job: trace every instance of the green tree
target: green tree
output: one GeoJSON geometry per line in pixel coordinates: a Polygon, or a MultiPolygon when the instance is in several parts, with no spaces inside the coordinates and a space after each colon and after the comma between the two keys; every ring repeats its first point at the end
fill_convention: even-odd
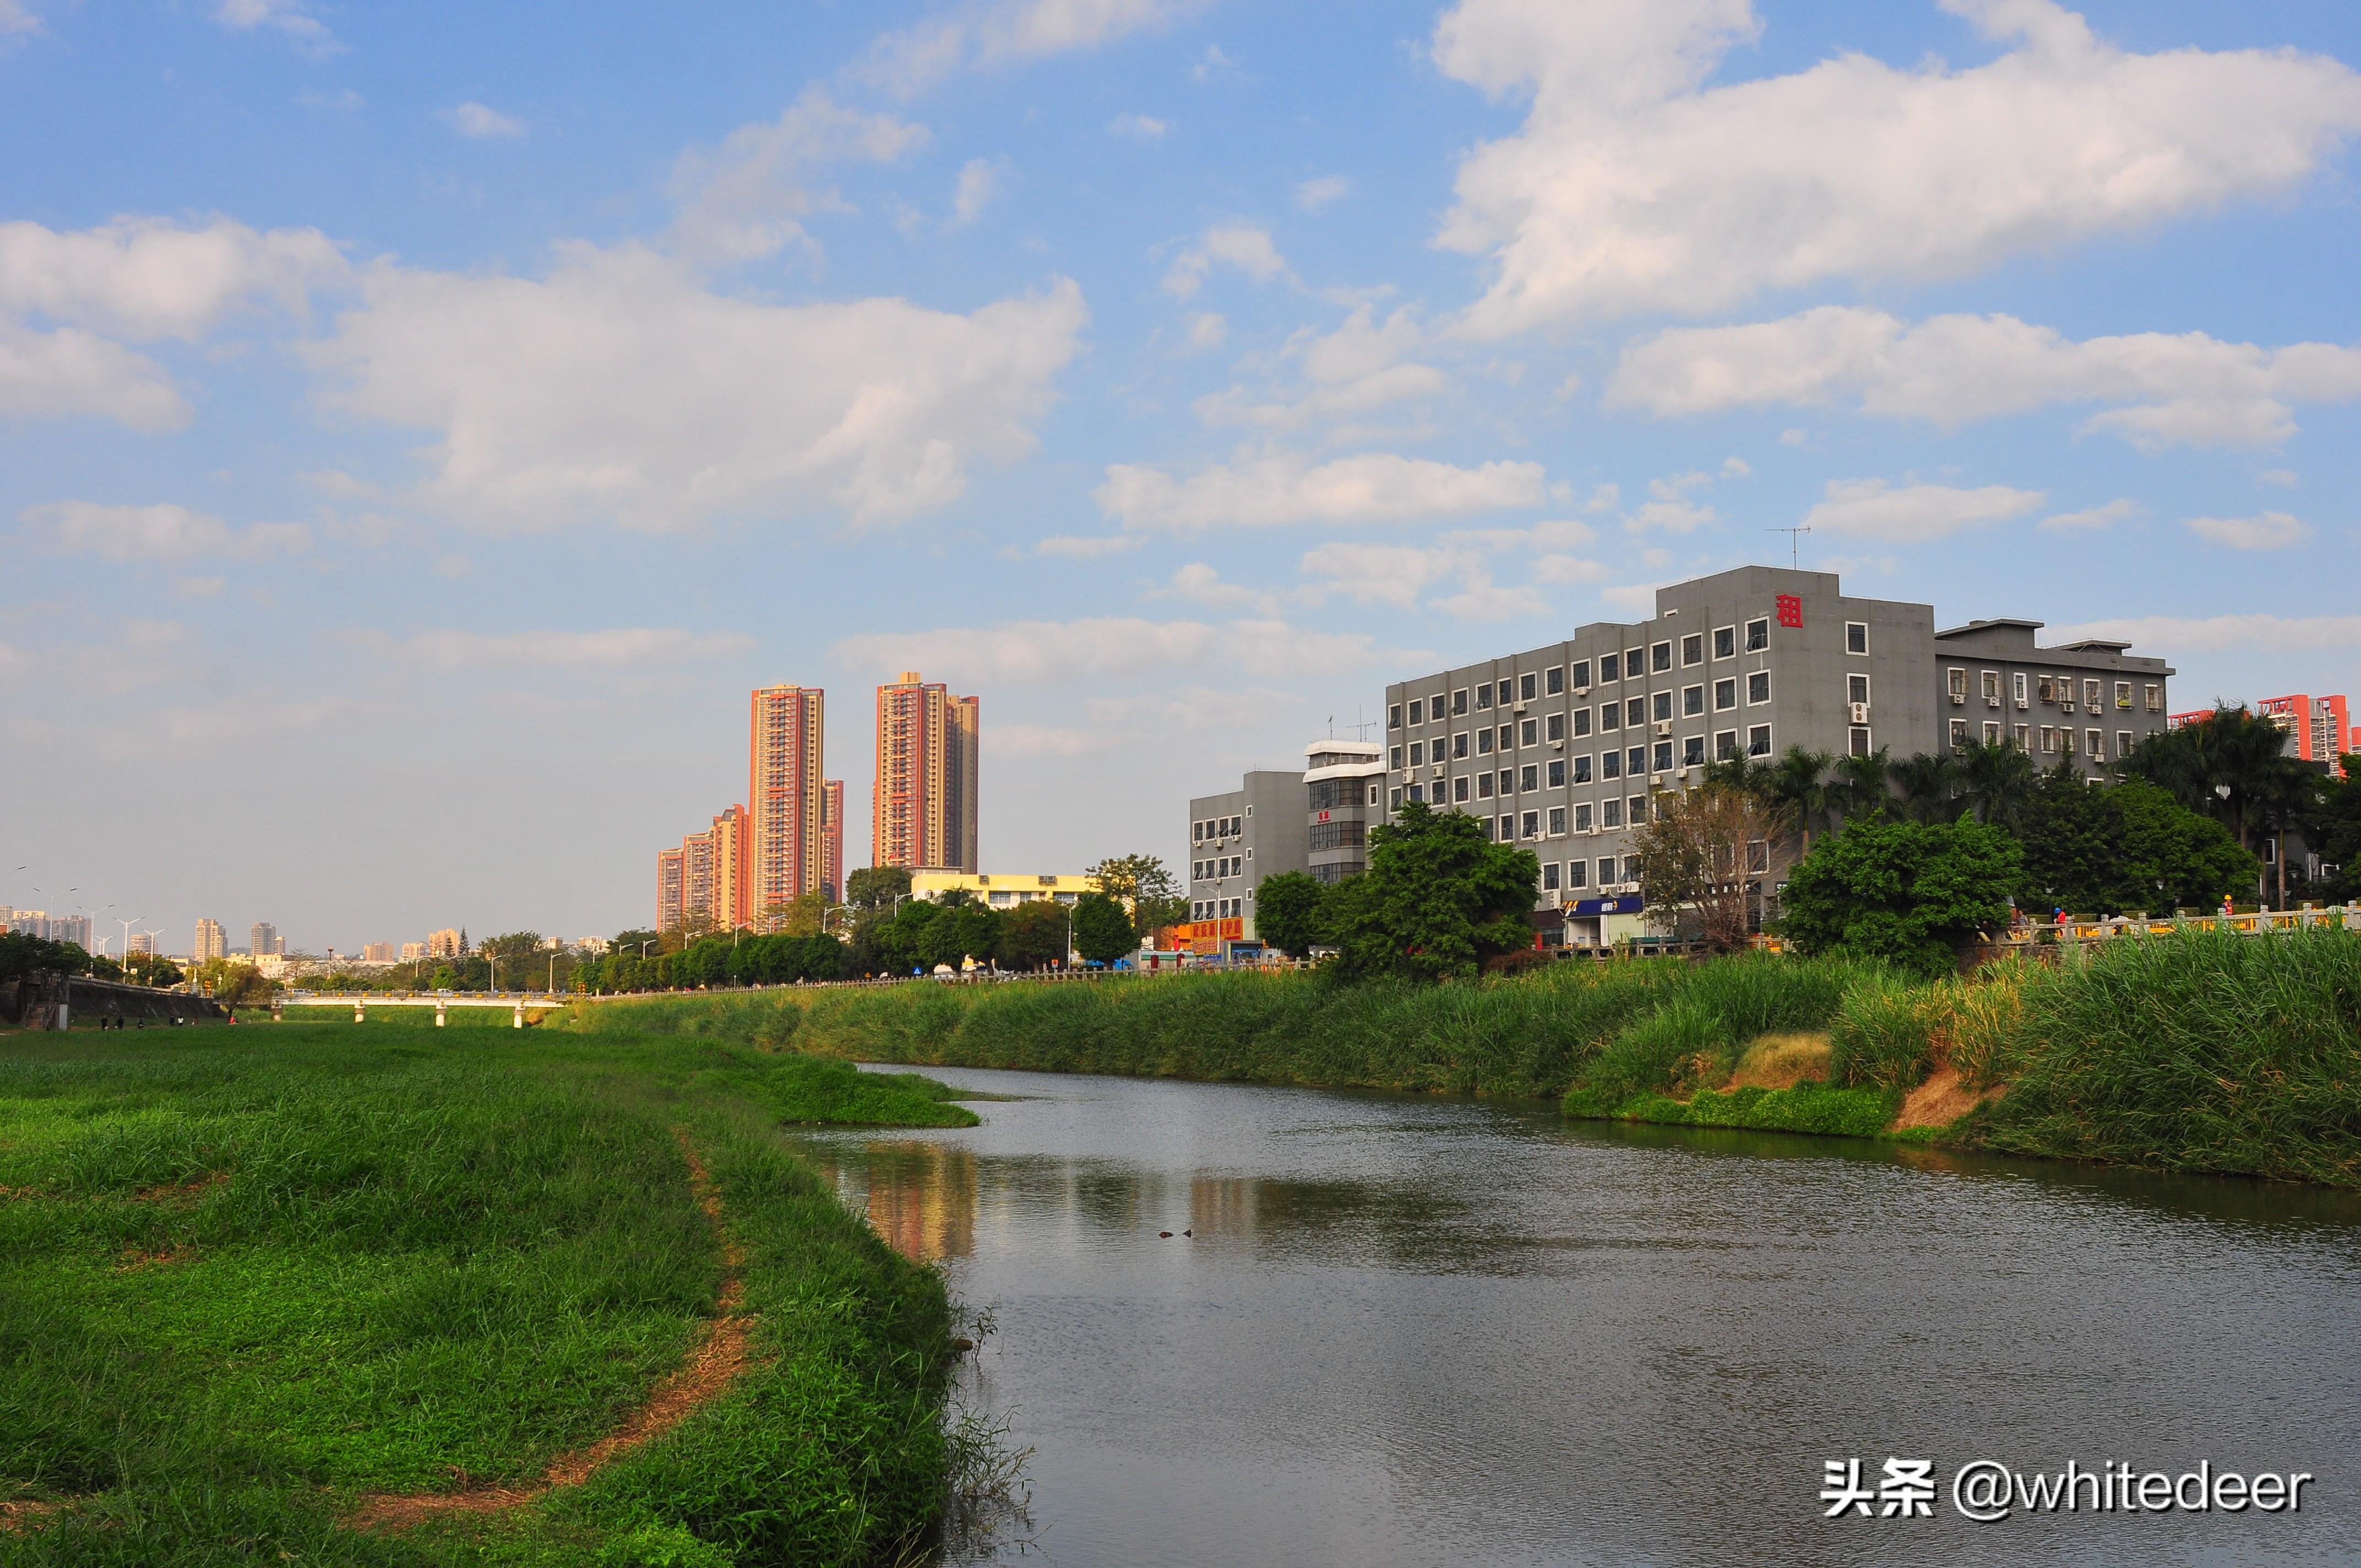
{"type": "Polygon", "coordinates": [[[19,932],[0,932],[0,981],[25,979],[36,973],[55,972],[75,975],[88,973],[92,966],[91,956],[76,943],[55,942],[19,932]]]}
{"type": "Polygon", "coordinates": [[[1884,813],[1893,803],[1892,764],[1885,747],[1872,752],[1842,756],[1836,761],[1830,791],[1835,807],[1847,823],[1884,813]]]}
{"type": "Polygon", "coordinates": [[[547,977],[548,955],[542,946],[544,938],[539,933],[528,930],[510,933],[485,939],[478,948],[478,954],[486,960],[486,978],[488,989],[496,975],[499,985],[505,990],[527,989],[544,982],[547,977]]]}
{"type": "Polygon", "coordinates": [[[2158,914],[2176,908],[2211,909],[2225,895],[2255,887],[2262,870],[2256,857],[2239,847],[2222,822],[2186,809],[2163,789],[2135,779],[2107,791],[2123,817],[2125,876],[2140,892],[2128,906],[2158,914]]]}
{"type": "Polygon", "coordinates": [[[2338,874],[2324,889],[2327,896],[2342,900],[2361,899],[2361,754],[2343,754],[2341,777],[2325,784],[2303,828],[2308,842],[2326,863],[2339,867],[2338,874]]]}
{"type": "Polygon", "coordinates": [[[963,961],[971,957],[988,961],[997,946],[996,917],[989,908],[967,899],[955,901],[948,896],[933,919],[927,926],[918,941],[919,955],[928,967],[947,966],[956,970],[963,968],[963,961]]]}
{"type": "Polygon", "coordinates": [[[1460,813],[1437,813],[1422,803],[1409,803],[1394,822],[1373,828],[1368,837],[1368,870],[1331,890],[1330,934],[1340,952],[1329,968],[1342,980],[1392,976],[1427,980],[1475,975],[1487,959],[1532,946],[1532,931],[1528,917],[1534,903],[1540,866],[1534,854],[1487,839],[1478,819],[1460,813]]]}
{"type": "Polygon", "coordinates": [[[1839,795],[1828,780],[1836,760],[1832,753],[1808,751],[1800,746],[1792,746],[1771,766],[1762,789],[1799,840],[1799,853],[1808,853],[1815,829],[1825,828],[1839,802],[1839,795]]]}
{"type": "Polygon", "coordinates": [[[1980,822],[2009,827],[2016,824],[2031,797],[2037,773],[2030,756],[2023,750],[2001,740],[1986,743],[1971,743],[1956,753],[1959,795],[1980,822]]]}
{"type": "Polygon", "coordinates": [[[847,874],[844,894],[844,903],[863,909],[892,909],[897,899],[906,898],[911,892],[912,873],[908,868],[895,866],[873,866],[856,869],[847,874]]]}
{"type": "Polygon", "coordinates": [[[1952,969],[1958,949],[1982,927],[1997,927],[2009,916],[2009,895],[2023,877],[2022,851],[2008,833],[1964,816],[1956,823],[1938,825],[1859,818],[1818,843],[1790,872],[1780,929],[1807,952],[1839,951],[1889,960],[1920,972],[1938,975],[1952,969]]]}
{"type": "Polygon", "coordinates": [[[1256,924],[1258,936],[1270,946],[1297,959],[1307,957],[1312,946],[1324,940],[1323,905],[1328,887],[1305,872],[1289,872],[1264,878],[1256,890],[1256,924]]]}
{"type": "Polygon", "coordinates": [[[2063,762],[2056,768],[2041,774],[2028,800],[2020,807],[2015,831],[2023,850],[2024,877],[2016,894],[2024,905],[2047,910],[2112,914],[2151,906],[2156,901],[2152,881],[2145,886],[2126,860],[2127,830],[2123,810],[2113,791],[2090,787],[2070,762],[2063,762]]]}
{"type": "Polygon", "coordinates": [[[1144,942],[1157,930],[1186,917],[1188,901],[1179,883],[1159,857],[1145,853],[1108,858],[1086,869],[1085,874],[1096,883],[1099,891],[1129,909],[1137,938],[1144,942]]]}
{"type": "Polygon", "coordinates": [[[1068,907],[1051,899],[1040,898],[1018,904],[1000,916],[994,959],[1005,968],[1026,970],[1041,969],[1065,957],[1070,918],[1068,907]]]}
{"type": "Polygon", "coordinates": [[[1919,753],[1893,763],[1888,774],[1905,813],[1913,820],[1923,822],[1949,821],[1957,816],[1959,809],[1960,764],[1953,753],[1919,753]]]}
{"type": "Polygon", "coordinates": [[[1113,897],[1104,893],[1083,894],[1072,907],[1072,938],[1075,949],[1085,961],[1108,965],[1137,950],[1139,939],[1127,911],[1113,897]]]}

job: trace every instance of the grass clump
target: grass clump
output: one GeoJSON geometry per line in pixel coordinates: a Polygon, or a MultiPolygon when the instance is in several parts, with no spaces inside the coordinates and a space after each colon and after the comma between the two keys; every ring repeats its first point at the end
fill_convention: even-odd
{"type": "Polygon", "coordinates": [[[1685,1102],[1653,1093],[1628,1100],[1613,1114],[1619,1119],[1641,1122],[1871,1137],[1882,1135],[1894,1118],[1901,1096],[1891,1091],[1830,1087],[1807,1079],[1787,1089],[1771,1090],[1751,1085],[1726,1091],[1700,1090],[1685,1102]]]}

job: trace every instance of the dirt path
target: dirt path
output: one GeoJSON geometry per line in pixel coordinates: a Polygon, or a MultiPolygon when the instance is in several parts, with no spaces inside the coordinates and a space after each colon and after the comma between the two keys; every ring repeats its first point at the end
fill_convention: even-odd
{"type": "Polygon", "coordinates": [[[723,1252],[724,1274],[716,1317],[707,1324],[684,1365],[605,1438],[554,1459],[537,1482],[520,1487],[468,1487],[456,1492],[366,1496],[347,1521],[361,1528],[400,1530],[442,1516],[492,1512],[530,1504],[553,1489],[580,1485],[614,1460],[673,1429],[699,1409],[719,1398],[746,1366],[752,1317],[742,1310],[742,1250],[726,1235],[719,1192],[683,1129],[673,1129],[690,1172],[693,1191],[723,1252]]]}

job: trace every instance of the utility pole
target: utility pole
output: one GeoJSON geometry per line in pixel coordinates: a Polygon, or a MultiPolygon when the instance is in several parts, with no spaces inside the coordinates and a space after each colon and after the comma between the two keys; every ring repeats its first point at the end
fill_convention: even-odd
{"type": "Polygon", "coordinates": [[[1788,528],[1768,528],[1765,532],[1789,533],[1791,540],[1791,569],[1799,569],[1799,534],[1813,532],[1807,525],[1788,528]]]}

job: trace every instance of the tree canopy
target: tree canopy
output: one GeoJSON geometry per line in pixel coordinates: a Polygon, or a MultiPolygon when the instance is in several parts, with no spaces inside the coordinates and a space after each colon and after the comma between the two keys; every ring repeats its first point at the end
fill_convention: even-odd
{"type": "Polygon", "coordinates": [[[1323,906],[1327,887],[1305,872],[1287,872],[1264,878],[1256,890],[1256,929],[1260,938],[1269,946],[1298,959],[1306,957],[1313,946],[1326,939],[1323,906]]]}
{"type": "Polygon", "coordinates": [[[1331,967],[1339,979],[1392,976],[1430,981],[1477,974],[1485,959],[1531,947],[1534,935],[1528,919],[1539,878],[1539,861],[1532,852],[1489,840],[1477,818],[1413,802],[1404,806],[1395,821],[1373,828],[1368,836],[1368,871],[1334,885],[1325,900],[1328,926],[1339,951],[1331,967]]]}
{"type": "Polygon", "coordinates": [[[1075,950],[1087,961],[1108,965],[1137,950],[1139,939],[1128,913],[1112,897],[1103,892],[1083,894],[1072,908],[1072,936],[1075,950]]]}
{"type": "Polygon", "coordinates": [[[1790,872],[1779,928],[1806,952],[1839,951],[1889,960],[1927,974],[1948,972],[1959,949],[1981,928],[1998,927],[2009,918],[2009,897],[2023,877],[2022,851],[2010,834],[1964,815],[1954,824],[1929,824],[1870,817],[1855,819],[1822,840],[1790,872]]]}

